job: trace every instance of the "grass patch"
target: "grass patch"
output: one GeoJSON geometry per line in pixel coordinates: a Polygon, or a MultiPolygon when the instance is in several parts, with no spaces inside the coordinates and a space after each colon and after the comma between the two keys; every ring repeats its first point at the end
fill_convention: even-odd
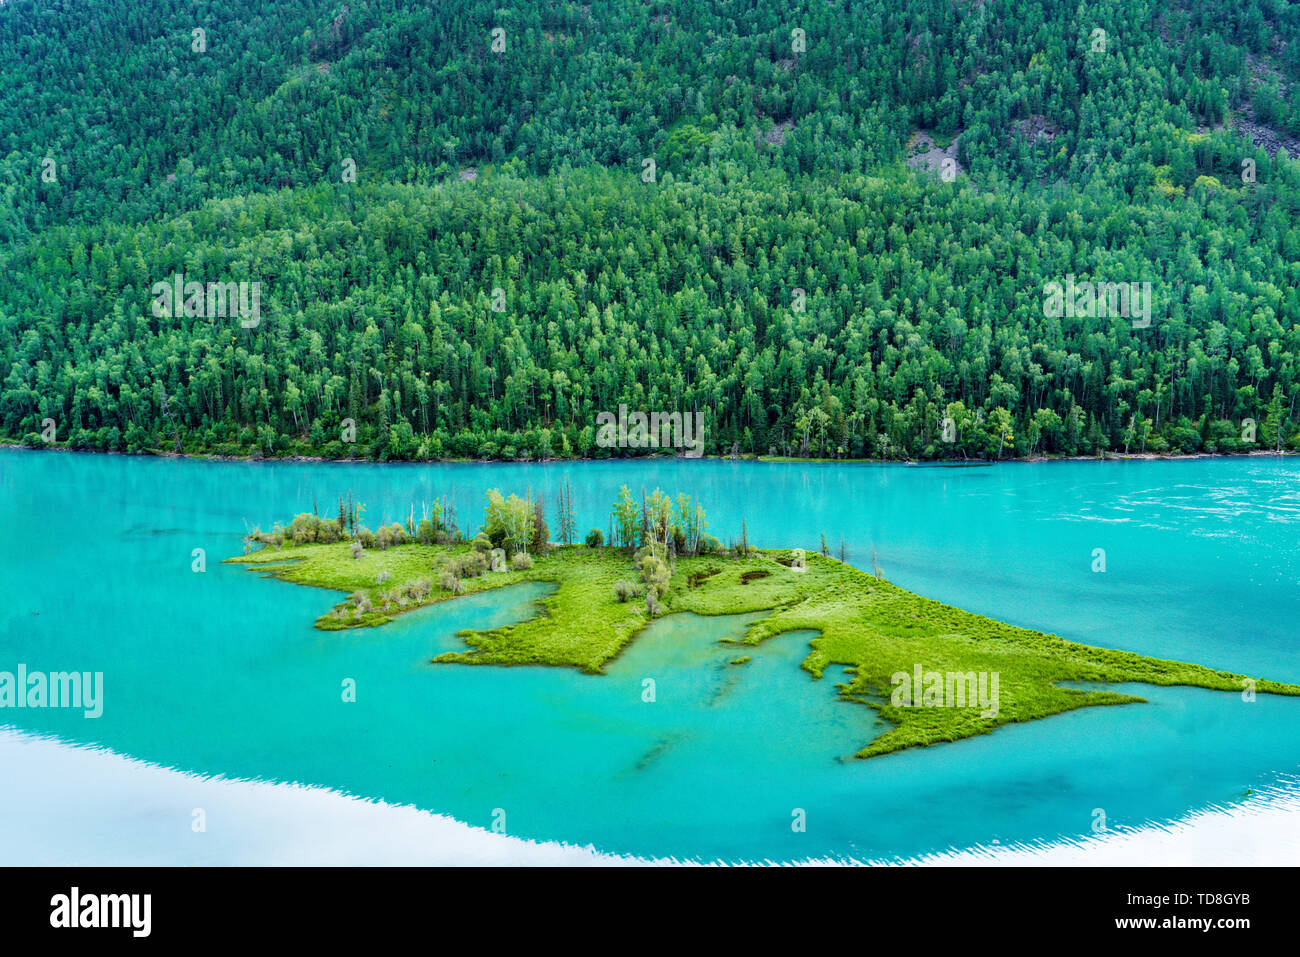
{"type": "MultiPolygon", "coordinates": [[[[744,558],[678,558],[663,604],[666,611],[714,615],[770,612],[752,624],[739,643],[754,646],[785,632],[816,631],[802,667],[816,679],[832,664],[845,665],[849,680],[839,686],[840,697],[874,709],[891,728],[857,752],[863,758],[980,735],[1007,724],[1038,719],[1082,707],[1143,702],[1138,696],[1060,687],[1063,682],[1136,682],[1163,686],[1182,685],[1241,693],[1246,676],[1191,664],[1082,645],[1051,634],[1016,627],[924,598],[853,567],[810,552],[804,573],[788,567],[790,551],[756,551],[744,558]],[[890,701],[894,673],[911,673],[918,663],[926,671],[998,674],[1000,681],[998,714],[985,717],[979,707],[895,707],[890,701]]],[[[599,674],[651,620],[644,603],[616,601],[614,583],[637,577],[629,555],[622,549],[567,546],[536,558],[534,568],[463,579],[466,595],[531,580],[554,583],[557,590],[539,601],[542,614],[528,621],[496,629],[461,632],[468,650],[439,655],[437,663],[568,666],[599,674]]],[[[352,599],[317,619],[316,626],[325,630],[380,626],[408,610],[457,597],[438,586],[438,568],[470,546],[403,545],[353,558],[348,542],[268,549],[229,560],[283,580],[366,596],[374,610],[358,614],[352,599]],[[432,592],[420,599],[382,607],[385,597],[417,580],[433,578],[432,592]]],[[[1257,692],[1300,696],[1299,686],[1257,678],[1257,692]]]]}
{"type": "Polygon", "coordinates": [[[722,569],[715,567],[710,568],[692,573],[688,578],[689,586],[693,588],[698,587],[706,580],[711,577],[720,573],[722,569]]]}

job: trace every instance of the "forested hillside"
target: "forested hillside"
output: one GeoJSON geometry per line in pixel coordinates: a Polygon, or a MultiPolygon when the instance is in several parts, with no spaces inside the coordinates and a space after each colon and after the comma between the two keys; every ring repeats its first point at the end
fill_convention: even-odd
{"type": "Polygon", "coordinates": [[[1178,4],[948,0],[541,3],[283,1],[200,4],[153,0],[9,1],[0,6],[0,433],[39,446],[49,439],[78,448],[402,458],[610,455],[594,443],[596,413],[618,407],[705,412],[707,451],[899,458],[1300,448],[1300,293],[1300,107],[1292,94],[1300,66],[1300,7],[1267,0],[1178,4]],[[178,275],[203,283],[260,282],[259,322],[155,308],[155,285],[178,275]],[[1044,309],[1046,283],[1150,283],[1150,322],[1044,309]],[[929,141],[952,161],[940,172],[915,158],[929,141]]]}

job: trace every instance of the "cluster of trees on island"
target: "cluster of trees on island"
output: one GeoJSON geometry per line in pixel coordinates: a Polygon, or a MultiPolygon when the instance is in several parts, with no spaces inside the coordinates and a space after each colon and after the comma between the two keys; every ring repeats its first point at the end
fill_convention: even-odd
{"type": "Polygon", "coordinates": [[[1300,163],[1243,135],[1243,121],[1286,141],[1300,135],[1300,11],[1280,0],[1209,0],[1186,10],[1147,0],[1121,0],[1080,18],[1074,3],[991,0],[975,6],[914,0],[772,0],[720,5],[656,2],[433,5],[406,0],[287,0],[271,15],[243,0],[196,14],[178,0],[95,0],[65,5],[9,0],[0,18],[0,438],[81,449],[270,456],[539,459],[629,454],[595,444],[596,416],[617,406],[705,415],[705,451],[886,459],[1300,449],[1300,163]],[[1067,278],[1150,282],[1155,303],[1149,328],[1113,317],[1045,315],[1042,290],[1067,278]],[[153,284],[179,274],[197,282],[260,282],[262,314],[255,325],[151,306],[153,284]],[[963,173],[952,182],[907,168],[905,143],[918,127],[955,142],[963,173]],[[500,54],[488,46],[494,28],[506,31],[500,54]]]}
{"type": "MultiPolygon", "coordinates": [[[[370,529],[363,522],[365,506],[349,495],[339,497],[337,515],[323,516],[314,511],[301,513],[286,525],[276,523],[268,533],[252,527],[243,539],[246,553],[258,545],[279,549],[303,545],[350,543],[352,559],[361,560],[368,551],[381,552],[411,544],[445,546],[437,554],[429,576],[417,577],[383,592],[378,609],[366,592],[353,595],[353,615],[358,618],[367,613],[423,604],[437,587],[453,595],[465,593],[465,580],[500,571],[525,571],[534,567],[534,556],[547,556],[554,547],[578,544],[571,482],[566,478],[556,496],[555,521],[559,534],[553,542],[543,496],[510,494],[507,498],[497,489],[488,490],[481,528],[471,537],[459,528],[454,508],[441,501],[410,508],[407,518],[370,529]]],[[[623,485],[615,499],[609,517],[609,535],[597,527],[589,530],[582,541],[590,549],[618,549],[630,556],[639,579],[616,582],[613,595],[621,602],[644,597],[650,614],[659,614],[677,556],[711,556],[745,558],[754,553],[743,519],[741,537],[726,544],[709,534],[704,506],[685,492],[672,497],[658,488],[637,498],[623,485]]],[[[381,568],[375,585],[385,585],[390,574],[381,568]]],[[[823,535],[822,553],[830,555],[823,535]]]]}

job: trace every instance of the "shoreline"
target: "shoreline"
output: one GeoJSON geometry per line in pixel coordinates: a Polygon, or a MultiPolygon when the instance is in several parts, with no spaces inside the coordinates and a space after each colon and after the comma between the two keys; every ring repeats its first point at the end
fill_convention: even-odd
{"type": "Polygon", "coordinates": [[[1036,464],[1060,462],[1179,461],[1213,459],[1300,458],[1300,450],[1255,450],[1231,453],[1131,453],[1109,452],[1102,455],[1036,456],[995,459],[921,459],[821,458],[756,454],[687,456],[683,455],[658,455],[517,459],[446,458],[378,461],[362,457],[333,458],[307,455],[265,456],[216,454],[166,451],[128,452],[98,449],[73,449],[61,444],[32,449],[24,443],[0,439],[0,449],[33,452],[56,452],[78,454],[259,464],[288,463],[391,465],[442,465],[455,464],[546,465],[551,464],[648,461],[659,462],[676,460],[754,462],[766,464],[871,465],[889,465],[919,467],[984,467],[1008,464],[1036,464]]]}
{"type": "MultiPolygon", "coordinates": [[[[700,862],[610,853],[587,845],[531,840],[498,833],[409,805],[396,805],[308,785],[199,775],[147,762],[103,747],[73,743],[0,724],[0,761],[18,784],[0,793],[0,865],[9,866],[562,866],[700,866],[700,862]],[[193,810],[204,809],[211,827],[206,833],[192,831],[193,810]],[[95,793],[100,799],[87,805],[84,794],[95,793]]],[[[808,859],[785,862],[795,866],[840,865],[947,867],[960,866],[1294,866],[1300,859],[1300,780],[1262,791],[1232,808],[1212,807],[1194,810],[1172,821],[1037,844],[956,848],[902,858],[851,860],[808,859]]]]}

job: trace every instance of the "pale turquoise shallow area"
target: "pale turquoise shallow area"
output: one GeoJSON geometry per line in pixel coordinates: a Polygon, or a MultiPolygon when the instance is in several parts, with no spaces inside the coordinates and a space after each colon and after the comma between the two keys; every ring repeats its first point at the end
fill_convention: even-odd
{"type": "MultiPolygon", "coordinates": [[[[203,774],[305,783],[437,811],[485,827],[503,810],[508,833],[642,855],[736,859],[909,856],[940,849],[1086,835],[1098,807],[1112,826],[1167,820],[1203,806],[1229,804],[1300,770],[1300,700],[1136,686],[1151,704],[1078,711],[969,741],[860,762],[848,757],[879,730],[870,708],[835,700],[836,672],[817,682],[799,669],[810,634],[786,634],[754,652],[718,644],[749,620],[666,617],[644,634],[600,677],[558,669],[437,666],[429,658],[461,644],[455,632],[525,618],[544,586],[525,586],[417,612],[379,630],[327,635],[310,624],[336,597],[219,564],[237,551],[244,523],[267,525],[317,504],[326,513],[348,488],[367,504],[368,524],[404,517],[406,503],[452,496],[463,522],[477,524],[486,488],[553,493],[566,472],[574,483],[581,526],[607,527],[608,506],[620,484],[699,494],[721,538],[738,532],[742,514],[755,544],[815,546],[823,530],[836,548],[843,533],[851,562],[869,567],[873,547],[885,574],[899,585],[967,609],[1086,642],[1300,682],[1300,461],[1271,459],[1047,463],[968,468],[680,461],[503,465],[249,464],[0,451],[0,513],[8,545],[0,571],[0,669],[104,671],[106,714],[95,722],[58,711],[0,711],[0,722],[203,774]],[[207,572],[190,571],[194,548],[207,550],[207,572]],[[356,680],[358,702],[342,703],[341,683],[356,680]],[[1106,573],[1090,571],[1096,547],[1106,550],[1106,573]],[[807,815],[806,833],[790,828],[795,808],[807,815]],[[655,702],[643,701],[644,680],[654,679],[655,702]]],[[[4,820],[3,829],[50,825],[4,820]]]]}

